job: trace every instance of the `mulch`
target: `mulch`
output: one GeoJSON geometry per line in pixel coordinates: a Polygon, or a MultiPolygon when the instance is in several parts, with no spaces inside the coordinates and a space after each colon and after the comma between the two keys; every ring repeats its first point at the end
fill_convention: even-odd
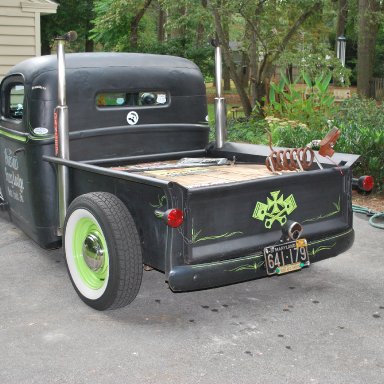
{"type": "Polygon", "coordinates": [[[353,191],[352,196],[352,200],[353,204],[368,208],[374,211],[379,212],[384,212],[384,193],[378,194],[374,194],[362,195],[360,194],[355,191],[353,191]]]}

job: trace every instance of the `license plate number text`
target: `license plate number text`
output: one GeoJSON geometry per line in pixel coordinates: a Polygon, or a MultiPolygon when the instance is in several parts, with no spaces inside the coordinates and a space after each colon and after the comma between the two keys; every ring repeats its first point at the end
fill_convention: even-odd
{"type": "Polygon", "coordinates": [[[269,246],[264,248],[264,253],[266,270],[268,275],[288,273],[309,265],[309,260],[307,247],[307,243],[305,239],[300,239],[295,241],[269,246]]]}

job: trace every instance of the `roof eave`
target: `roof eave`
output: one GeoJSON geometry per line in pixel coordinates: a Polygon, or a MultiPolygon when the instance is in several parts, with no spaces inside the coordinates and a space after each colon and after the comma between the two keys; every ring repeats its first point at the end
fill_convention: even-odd
{"type": "Polygon", "coordinates": [[[48,0],[40,0],[36,2],[24,1],[21,2],[21,7],[24,12],[37,12],[43,14],[49,14],[56,13],[57,11],[58,4],[52,1],[48,0]]]}

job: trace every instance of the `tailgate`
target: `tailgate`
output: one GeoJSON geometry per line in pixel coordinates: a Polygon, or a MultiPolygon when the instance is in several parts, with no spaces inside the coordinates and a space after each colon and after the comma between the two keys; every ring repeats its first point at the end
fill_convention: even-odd
{"type": "Polygon", "coordinates": [[[351,170],[347,167],[343,167],[281,175],[244,182],[185,189],[184,203],[185,221],[182,234],[184,247],[183,254],[185,264],[198,264],[216,262],[237,258],[263,251],[264,247],[276,244],[282,236],[282,227],[287,220],[299,222],[304,228],[302,235],[309,243],[315,244],[317,240],[347,231],[352,227],[351,192],[351,170]]]}

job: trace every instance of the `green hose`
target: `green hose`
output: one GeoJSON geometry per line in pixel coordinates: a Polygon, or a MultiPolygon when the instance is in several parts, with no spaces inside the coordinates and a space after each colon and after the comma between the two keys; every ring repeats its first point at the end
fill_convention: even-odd
{"type": "Polygon", "coordinates": [[[353,212],[365,214],[368,216],[371,216],[369,220],[369,224],[375,228],[384,229],[384,218],[384,212],[380,212],[368,209],[368,208],[357,205],[352,205],[353,212]],[[379,219],[378,223],[376,219],[379,219]],[[382,223],[379,222],[383,221],[382,223]]]}

